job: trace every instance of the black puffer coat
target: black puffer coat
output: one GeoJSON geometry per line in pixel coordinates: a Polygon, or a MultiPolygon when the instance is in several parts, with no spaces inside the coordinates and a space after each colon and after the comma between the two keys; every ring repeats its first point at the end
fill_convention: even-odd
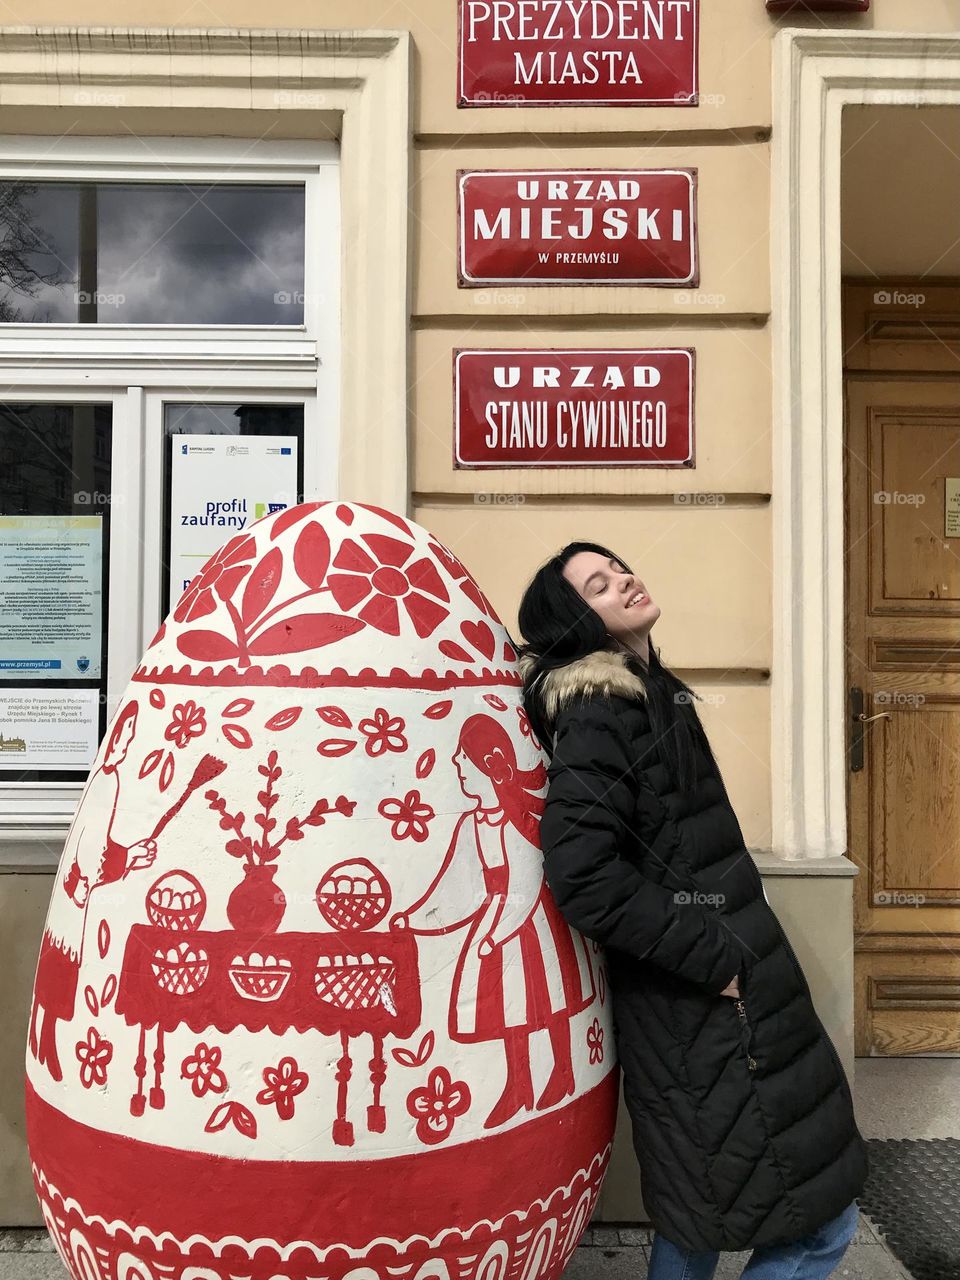
{"type": "MultiPolygon", "coordinates": [[[[679,1247],[702,1251],[735,1251],[793,1241],[840,1214],[862,1191],[868,1169],[866,1145],[856,1126],[850,1088],[838,1056],[814,1009],[803,972],[770,905],[722,783],[700,751],[696,794],[685,798],[671,788],[654,740],[642,683],[626,653],[602,650],[541,677],[546,712],[555,729],[547,799],[540,827],[547,882],[565,919],[606,948],[617,1048],[639,1165],[644,1206],[656,1230],[679,1247]],[[719,994],[738,974],[742,1003],[719,994]]],[[[520,664],[528,678],[534,661],[527,655],[520,664]]]]}

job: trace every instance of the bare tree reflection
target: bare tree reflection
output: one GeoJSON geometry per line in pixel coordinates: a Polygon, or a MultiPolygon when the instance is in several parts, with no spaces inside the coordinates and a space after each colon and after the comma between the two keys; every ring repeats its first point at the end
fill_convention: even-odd
{"type": "Polygon", "coordinates": [[[51,319],[49,312],[41,316],[34,311],[26,318],[15,298],[35,298],[41,287],[58,287],[67,282],[68,272],[49,236],[42,237],[35,220],[36,212],[34,205],[39,189],[38,184],[21,181],[0,182],[0,323],[28,320],[46,322],[51,319]]]}

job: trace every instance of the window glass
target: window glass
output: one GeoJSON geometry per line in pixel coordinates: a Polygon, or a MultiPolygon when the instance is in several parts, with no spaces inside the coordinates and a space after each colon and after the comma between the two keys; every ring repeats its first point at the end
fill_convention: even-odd
{"type": "Polygon", "coordinates": [[[0,402],[0,614],[4,622],[0,637],[0,780],[42,782],[83,781],[106,724],[107,613],[111,506],[111,404],[19,402],[0,402]]]}
{"type": "Polygon", "coordinates": [[[243,325],[298,325],[303,323],[305,191],[302,184],[178,183],[89,183],[33,182],[19,179],[0,181],[0,318],[2,322],[243,325]]]}

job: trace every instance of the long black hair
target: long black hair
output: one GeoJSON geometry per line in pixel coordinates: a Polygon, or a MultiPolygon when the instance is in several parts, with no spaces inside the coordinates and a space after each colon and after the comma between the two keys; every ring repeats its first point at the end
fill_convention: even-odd
{"type": "Polygon", "coordinates": [[[700,697],[662,662],[651,641],[648,664],[609,633],[599,615],[564,576],[563,570],[569,560],[581,551],[590,551],[616,561],[632,572],[624,559],[605,547],[589,541],[571,542],[539,568],[523,594],[517,618],[525,642],[514,646],[521,657],[529,655],[535,662],[524,680],[523,703],[535,736],[552,756],[553,725],[548,720],[538,676],[601,649],[625,649],[628,668],[643,682],[657,750],[676,790],[692,793],[697,781],[696,747],[698,743],[719,779],[720,771],[693,702],[700,697]]]}

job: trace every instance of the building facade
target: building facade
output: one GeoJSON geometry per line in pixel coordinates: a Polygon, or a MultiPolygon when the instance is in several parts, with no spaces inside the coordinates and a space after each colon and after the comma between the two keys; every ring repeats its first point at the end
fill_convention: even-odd
{"type": "MultiPolygon", "coordinates": [[[[38,1222],[23,1137],[21,1081],[30,992],[51,879],[84,777],[83,744],[101,736],[134,667],[201,551],[237,529],[238,510],[196,502],[190,538],[177,529],[191,488],[181,459],[218,436],[264,466],[263,503],[341,496],[394,508],[425,526],[470,567],[513,635],[521,591],[540,562],[575,537],[620,548],[663,609],[653,635],[662,658],[703,696],[702,713],[747,840],[851,1076],[855,1054],[960,1053],[956,955],[960,872],[954,852],[923,855],[951,814],[942,779],[953,726],[950,648],[960,597],[948,522],[952,489],[941,458],[958,419],[958,254],[948,229],[959,183],[957,0],[876,0],[837,11],[770,13],[762,0],[591,7],[592,19],[659,25],[694,57],[695,90],[647,102],[625,59],[612,71],[621,96],[598,102],[570,11],[557,46],[581,61],[566,68],[532,37],[533,5],[280,0],[268,15],[243,0],[191,7],[136,0],[119,15],[101,0],[76,8],[42,0],[0,30],[0,183],[6,251],[0,290],[0,529],[14,548],[28,517],[42,517],[26,563],[43,575],[45,542],[72,548],[69,580],[45,583],[43,617],[30,619],[8,578],[9,632],[0,657],[0,904],[4,1037],[0,1214],[5,1225],[38,1222]],[[612,262],[554,257],[547,280],[501,263],[526,251],[522,205],[544,217],[531,188],[477,216],[466,176],[508,173],[582,219],[595,194],[547,185],[575,172],[616,183],[653,169],[675,175],[686,193],[680,221],[659,224],[649,203],[621,236],[625,245],[674,236],[678,259],[657,244],[662,272],[631,275],[612,262]],[[663,461],[674,437],[653,418],[605,454],[593,442],[540,466],[523,456],[522,381],[546,385],[574,351],[586,405],[611,400],[626,354],[664,380],[663,355],[686,352],[672,393],[689,451],[663,461]],[[511,64],[525,87],[513,92],[484,64],[481,35],[532,53],[511,64]],[[505,412],[472,421],[470,396],[499,367],[505,412]],[[25,667],[31,620],[67,666],[25,667]],[[504,246],[495,269],[466,253],[478,230],[504,246]],[[941,431],[918,453],[907,410],[941,431]],[[913,502],[863,498],[880,490],[927,495],[913,502]],[[924,781],[905,776],[919,753],[924,781]]],[[[627,1222],[644,1216],[623,1112],[599,1217],[627,1222]]],[[[586,239],[586,230],[539,222],[540,238],[586,239]]],[[[614,184],[606,204],[636,198],[614,184]]]]}

